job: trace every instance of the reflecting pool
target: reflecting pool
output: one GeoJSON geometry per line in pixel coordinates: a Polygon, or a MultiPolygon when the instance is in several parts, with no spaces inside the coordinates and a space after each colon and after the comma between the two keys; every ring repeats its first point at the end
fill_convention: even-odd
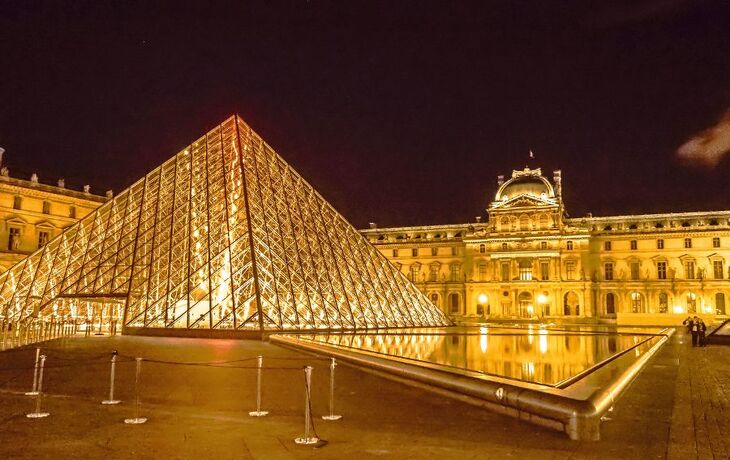
{"type": "Polygon", "coordinates": [[[650,347],[638,347],[646,342],[655,341],[662,333],[662,329],[596,326],[500,325],[486,325],[478,327],[434,328],[401,331],[387,331],[356,333],[299,335],[299,339],[306,340],[343,348],[358,352],[371,353],[427,365],[436,365],[452,372],[482,374],[555,387],[565,387],[585,374],[618,356],[628,352],[636,353],[637,357],[650,347]]]}

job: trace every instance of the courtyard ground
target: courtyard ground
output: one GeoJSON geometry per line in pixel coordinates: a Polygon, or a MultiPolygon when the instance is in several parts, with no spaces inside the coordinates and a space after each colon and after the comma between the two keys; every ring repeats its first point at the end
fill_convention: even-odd
{"type": "Polygon", "coordinates": [[[50,417],[32,420],[25,417],[34,408],[34,400],[22,393],[30,389],[35,346],[0,353],[0,458],[105,458],[205,459],[392,458],[476,458],[619,458],[624,459],[677,458],[728,458],[730,451],[730,347],[691,348],[683,331],[678,331],[648,364],[602,425],[602,440],[597,442],[576,442],[559,433],[496,414],[422,390],[396,383],[344,365],[337,367],[336,411],[345,417],[332,423],[319,418],[327,413],[328,363],[315,357],[258,341],[117,337],[59,339],[43,345],[48,358],[44,381],[43,409],[51,413],[50,417]],[[304,382],[302,366],[313,365],[312,406],[317,434],[327,442],[314,446],[298,446],[292,441],[303,434],[304,382]],[[122,420],[133,415],[134,363],[126,357],[143,356],[141,386],[141,414],[150,420],[144,425],[125,425],[122,420]],[[255,406],[255,359],[263,354],[265,369],[263,376],[263,409],[271,412],[267,417],[257,418],[247,416],[255,406]],[[117,406],[101,406],[108,392],[110,350],[118,350],[117,395],[124,402],[117,406]],[[219,361],[218,366],[172,365],[164,360],[189,363],[219,361]]]}

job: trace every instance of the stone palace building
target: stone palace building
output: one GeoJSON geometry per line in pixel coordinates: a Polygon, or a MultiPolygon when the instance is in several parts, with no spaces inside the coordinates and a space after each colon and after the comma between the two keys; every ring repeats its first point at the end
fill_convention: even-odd
{"type": "Polygon", "coordinates": [[[57,185],[53,186],[40,183],[37,175],[33,174],[29,180],[10,177],[9,169],[1,164],[4,151],[0,148],[0,218],[2,222],[0,226],[0,274],[60,234],[63,230],[91,212],[108,199],[108,198],[91,194],[88,185],[82,192],[66,189],[64,179],[59,179],[57,185]]]}
{"type": "Polygon", "coordinates": [[[593,318],[615,320],[624,324],[677,324],[689,314],[706,316],[727,315],[730,309],[727,304],[730,293],[730,211],[677,213],[599,217],[567,218],[562,197],[561,171],[554,171],[552,181],[542,175],[541,169],[514,170],[509,180],[499,175],[497,193],[487,209],[488,220],[462,224],[390,228],[377,228],[375,224],[361,232],[435,303],[454,319],[491,318],[593,318]]]}

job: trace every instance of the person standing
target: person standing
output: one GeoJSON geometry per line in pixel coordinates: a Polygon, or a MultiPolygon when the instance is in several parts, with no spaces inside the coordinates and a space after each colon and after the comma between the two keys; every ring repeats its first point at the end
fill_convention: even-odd
{"type": "Polygon", "coordinates": [[[707,327],[704,321],[700,319],[699,322],[698,328],[699,332],[699,346],[703,348],[706,344],[706,331],[707,327]]]}
{"type": "Polygon", "coordinates": [[[692,346],[694,347],[698,346],[699,334],[699,319],[696,315],[692,320],[691,322],[690,331],[692,339],[692,346]]]}

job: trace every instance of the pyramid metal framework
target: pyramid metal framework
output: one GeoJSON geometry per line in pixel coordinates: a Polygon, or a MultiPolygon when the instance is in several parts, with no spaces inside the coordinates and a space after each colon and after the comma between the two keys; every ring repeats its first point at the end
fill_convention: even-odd
{"type": "Polygon", "coordinates": [[[92,309],[101,306],[109,319],[121,318],[125,327],[252,330],[277,329],[351,329],[450,325],[450,321],[431,302],[271,148],[237,116],[233,116],[0,276],[0,312],[9,320],[51,317],[66,319],[93,316],[92,309]]]}

